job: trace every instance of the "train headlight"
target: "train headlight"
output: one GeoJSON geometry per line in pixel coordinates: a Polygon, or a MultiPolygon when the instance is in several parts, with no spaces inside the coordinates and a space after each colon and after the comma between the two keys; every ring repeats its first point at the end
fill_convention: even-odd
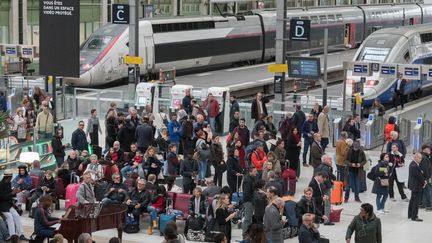
{"type": "Polygon", "coordinates": [[[370,86],[374,86],[379,84],[379,81],[377,80],[367,80],[366,85],[370,86]]]}
{"type": "Polygon", "coordinates": [[[93,65],[91,64],[84,64],[81,66],[83,71],[86,71],[93,67],[93,65]]]}

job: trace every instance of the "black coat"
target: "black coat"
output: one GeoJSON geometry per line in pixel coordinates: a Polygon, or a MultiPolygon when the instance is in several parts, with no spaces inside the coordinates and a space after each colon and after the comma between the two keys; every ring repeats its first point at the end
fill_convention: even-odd
{"type": "MultiPolygon", "coordinates": [[[[251,118],[254,119],[259,119],[258,114],[258,110],[257,101],[255,98],[252,102],[251,113],[251,118]]],[[[262,103],[262,112],[268,115],[267,109],[265,104],[269,102],[269,99],[265,97],[263,97],[261,101],[262,103]]]]}
{"type": "Polygon", "coordinates": [[[426,180],[423,174],[419,165],[414,161],[412,161],[409,167],[409,173],[408,184],[408,188],[413,192],[421,192],[423,189],[424,184],[426,180]]]}
{"type": "Polygon", "coordinates": [[[230,111],[230,118],[233,118],[235,112],[238,111],[239,113],[240,109],[239,105],[237,101],[238,100],[233,100],[235,101],[231,102],[230,111]]]}
{"type": "Polygon", "coordinates": [[[127,192],[128,190],[126,186],[122,183],[112,183],[107,187],[107,191],[104,197],[107,198],[121,202],[124,202],[128,197],[129,196],[127,192]],[[115,190],[111,192],[110,191],[111,188],[115,188],[115,190]],[[119,192],[120,188],[121,189],[125,190],[123,192],[119,192]]]}
{"type": "Polygon", "coordinates": [[[147,174],[153,174],[157,176],[160,174],[163,163],[158,160],[157,158],[153,157],[149,157],[143,164],[142,162],[142,166],[144,170],[147,170],[147,174]],[[151,165],[154,164],[158,167],[155,168],[152,168],[151,165]]]}
{"type": "Polygon", "coordinates": [[[300,132],[303,125],[306,120],[306,118],[305,113],[301,110],[295,112],[292,118],[293,124],[298,130],[300,132]]]}
{"type": "Polygon", "coordinates": [[[299,243],[319,243],[319,240],[320,236],[319,232],[315,232],[313,229],[309,229],[303,224],[302,224],[299,229],[298,235],[299,243]]]}
{"type": "Polygon", "coordinates": [[[390,172],[390,168],[388,168],[388,166],[387,162],[383,161],[379,161],[377,166],[376,166],[371,169],[375,169],[374,174],[376,177],[373,184],[372,193],[377,194],[387,194],[389,189],[388,186],[382,186],[381,183],[380,179],[388,179],[389,177],[387,174],[386,176],[384,172],[379,169],[382,168],[387,168],[388,170],[388,172],[390,172]]]}
{"type": "Polygon", "coordinates": [[[281,182],[276,180],[271,180],[273,181],[268,181],[265,186],[265,188],[268,188],[272,186],[276,188],[277,190],[277,195],[280,197],[284,196],[283,195],[283,189],[282,184],[281,182]]]}
{"type": "Polygon", "coordinates": [[[229,128],[229,132],[231,133],[233,132],[235,128],[239,126],[239,119],[236,119],[234,118],[230,120],[229,128]]]}
{"type": "Polygon", "coordinates": [[[130,152],[130,146],[135,140],[135,129],[133,125],[129,122],[127,122],[126,125],[121,128],[118,133],[116,139],[120,142],[120,146],[123,151],[128,152],[130,152]]]}
{"type": "Polygon", "coordinates": [[[57,136],[54,136],[52,140],[52,146],[53,152],[52,152],[54,156],[65,156],[65,148],[62,143],[61,138],[57,136]]]}
{"type": "Polygon", "coordinates": [[[137,188],[134,188],[130,194],[130,200],[132,201],[132,205],[130,205],[134,207],[134,206],[139,203],[140,205],[140,210],[144,212],[149,204],[151,197],[150,191],[146,189],[140,192],[137,188]]]}
{"type": "Polygon", "coordinates": [[[181,161],[180,166],[180,173],[183,177],[183,185],[189,185],[194,183],[192,177],[194,174],[197,175],[198,169],[198,165],[196,161],[194,160],[190,161],[189,159],[185,159],[181,161]]]}
{"type": "Polygon", "coordinates": [[[154,138],[154,130],[152,126],[146,123],[143,124],[138,126],[135,132],[135,140],[136,138],[138,148],[142,148],[151,146],[154,138]]]}
{"type": "Polygon", "coordinates": [[[314,179],[316,178],[312,178],[311,182],[309,184],[309,188],[310,186],[313,190],[313,199],[318,210],[319,209],[322,213],[324,210],[324,203],[323,199],[322,186],[314,179]]]}
{"type": "Polygon", "coordinates": [[[261,190],[256,190],[254,193],[253,201],[254,203],[254,217],[257,222],[257,223],[262,224],[263,222],[264,215],[266,206],[268,205],[268,201],[265,192],[261,190]]]}
{"type": "Polygon", "coordinates": [[[253,199],[253,197],[255,189],[255,182],[256,184],[255,178],[254,178],[249,175],[245,175],[244,177],[243,186],[244,202],[251,202],[253,199]]]}
{"type": "Polygon", "coordinates": [[[240,173],[241,175],[242,171],[240,164],[240,161],[234,157],[228,157],[226,164],[227,166],[227,181],[236,181],[237,179],[236,173],[240,173]]]}
{"type": "Polygon", "coordinates": [[[0,211],[3,212],[9,212],[9,211],[13,204],[12,200],[14,196],[12,193],[11,182],[6,182],[5,179],[4,179],[0,181],[0,211]]]}
{"type": "MultiPolygon", "coordinates": [[[[199,214],[204,215],[206,214],[206,210],[207,206],[206,198],[203,196],[200,197],[199,210],[199,214]]],[[[193,196],[189,199],[188,210],[189,215],[194,215],[195,209],[195,196],[193,196]]]]}
{"type": "Polygon", "coordinates": [[[422,153],[423,159],[422,157],[422,162],[420,163],[420,167],[426,179],[430,179],[432,176],[432,164],[431,157],[426,155],[427,154],[422,153]]]}
{"type": "Polygon", "coordinates": [[[87,138],[84,131],[78,128],[72,134],[71,145],[74,150],[80,150],[78,151],[87,150],[88,148],[87,138]]]}
{"type": "Polygon", "coordinates": [[[296,213],[297,217],[299,220],[299,227],[302,223],[302,216],[307,213],[310,213],[315,215],[315,222],[320,222],[321,216],[322,218],[323,213],[320,209],[316,207],[315,202],[312,197],[312,201],[308,201],[303,195],[301,199],[296,205],[296,213]]]}

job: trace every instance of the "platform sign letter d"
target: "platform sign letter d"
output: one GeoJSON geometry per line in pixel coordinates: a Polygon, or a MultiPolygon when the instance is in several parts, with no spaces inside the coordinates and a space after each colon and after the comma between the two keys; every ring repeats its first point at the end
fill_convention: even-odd
{"type": "Polygon", "coordinates": [[[299,26],[295,26],[295,36],[300,37],[302,37],[304,34],[304,27],[302,26],[297,25],[299,26]]]}
{"type": "Polygon", "coordinates": [[[310,37],[310,20],[306,20],[292,19],[290,21],[290,36],[291,40],[298,41],[309,41],[310,37]]]}

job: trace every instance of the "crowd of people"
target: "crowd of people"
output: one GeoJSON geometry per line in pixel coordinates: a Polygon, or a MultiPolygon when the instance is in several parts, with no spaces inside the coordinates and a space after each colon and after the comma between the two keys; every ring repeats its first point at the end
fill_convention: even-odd
{"type": "MultiPolygon", "coordinates": [[[[231,97],[229,133],[224,149],[220,140],[220,110],[218,100],[211,94],[200,104],[187,89],[180,111],[168,115],[163,107],[157,114],[148,105],[141,114],[133,107],[123,114],[113,102],[105,115],[105,147],[100,147],[99,135],[102,131],[96,109],[91,109],[87,123],[80,120],[69,144],[63,142],[63,129],[53,125],[49,99],[36,89],[32,97],[26,97],[11,123],[12,133],[21,142],[32,136],[52,139],[52,146],[57,165],[56,176],[60,178],[64,187],[68,186],[74,176],[80,176],[82,181],[76,194],[78,204],[93,203],[99,201],[103,204],[126,204],[133,220],[139,223],[143,213],[149,213],[149,225],[147,233],[151,235],[158,226],[160,213],[174,213],[178,217],[188,214],[184,233],[200,228],[206,232],[215,231],[223,233],[211,236],[214,242],[230,242],[232,223],[240,219],[244,242],[284,242],[284,228],[295,227],[298,233],[299,243],[325,242],[318,231],[317,224],[334,225],[330,220],[331,200],[335,181],[341,181],[345,192],[343,202],[348,203],[352,191],[355,201],[361,203],[360,193],[366,190],[366,168],[369,163],[367,155],[360,144],[360,115],[348,119],[336,144],[335,160],[337,171],[333,171],[333,157],[327,153],[331,131],[330,107],[317,105],[306,115],[298,105],[294,113],[288,113],[278,125],[273,124],[273,118],[267,114],[266,104],[268,100],[262,93],[258,93],[252,103],[251,118],[255,121],[252,128],[247,127],[245,119],[240,117],[240,108],[235,96],[231,97]],[[301,168],[313,167],[313,177],[300,200],[292,204],[296,188],[296,181],[302,176],[301,168]],[[169,192],[191,194],[187,213],[174,210],[168,196],[169,192]],[[25,137],[20,130],[20,126],[27,128],[25,137]],[[28,127],[34,127],[34,134],[28,134],[28,127]]],[[[50,216],[55,198],[55,184],[52,171],[41,171],[37,161],[29,173],[24,166],[19,168],[19,173],[12,181],[12,173],[6,171],[0,187],[0,210],[4,219],[0,221],[2,236],[5,240],[15,235],[26,241],[19,215],[22,206],[28,199],[31,205],[37,202],[37,207],[30,213],[34,219],[34,228],[36,236],[52,238],[56,233],[52,226],[60,220],[50,216]],[[31,188],[32,184],[30,174],[40,176],[41,182],[37,188],[31,188]],[[18,202],[12,203],[12,197],[16,197],[18,202]]],[[[378,213],[388,213],[385,207],[387,197],[395,201],[393,187],[395,182],[403,201],[409,201],[409,218],[415,221],[422,221],[418,217],[418,205],[432,211],[432,199],[430,147],[424,145],[421,153],[416,154],[409,168],[408,188],[412,191],[410,200],[404,193],[404,183],[398,179],[398,168],[403,167],[406,150],[403,141],[398,138],[397,126],[389,122],[387,147],[378,164],[372,168],[367,177],[374,180],[373,193],[377,194],[376,207],[378,213]]],[[[351,235],[355,232],[355,242],[381,243],[381,224],[379,218],[375,216],[372,205],[364,203],[358,216],[354,218],[347,230],[346,241],[350,243],[351,235]]],[[[164,229],[166,242],[184,242],[172,224],[164,229]]]]}

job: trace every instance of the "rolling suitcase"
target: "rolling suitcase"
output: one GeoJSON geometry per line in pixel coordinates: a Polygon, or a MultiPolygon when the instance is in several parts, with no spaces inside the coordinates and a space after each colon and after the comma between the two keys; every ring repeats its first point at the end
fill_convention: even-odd
{"type": "Polygon", "coordinates": [[[79,182],[79,176],[78,176],[74,173],[72,173],[71,176],[71,184],[70,184],[66,187],[65,204],[65,209],[67,209],[71,206],[75,206],[77,201],[76,194],[78,190],[80,185],[79,182]]]}
{"type": "Polygon", "coordinates": [[[291,169],[286,169],[282,172],[283,186],[283,191],[289,195],[291,196],[295,195],[296,189],[296,171],[291,169]]]}
{"type": "Polygon", "coordinates": [[[333,182],[333,186],[331,196],[331,204],[338,205],[342,204],[343,196],[343,190],[344,184],[341,180],[340,182],[340,173],[341,172],[337,171],[337,180],[333,182]]]}
{"type": "Polygon", "coordinates": [[[241,205],[243,202],[244,195],[243,192],[240,192],[240,188],[242,188],[243,179],[240,186],[238,182],[240,176],[237,176],[237,180],[236,185],[238,186],[237,188],[237,192],[234,192],[232,195],[231,202],[237,204],[237,205],[241,205]]]}
{"type": "Polygon", "coordinates": [[[163,235],[165,228],[168,222],[173,221],[175,222],[176,220],[176,216],[177,215],[168,213],[169,214],[164,213],[162,214],[160,214],[159,221],[159,227],[160,235],[163,235]]]}

